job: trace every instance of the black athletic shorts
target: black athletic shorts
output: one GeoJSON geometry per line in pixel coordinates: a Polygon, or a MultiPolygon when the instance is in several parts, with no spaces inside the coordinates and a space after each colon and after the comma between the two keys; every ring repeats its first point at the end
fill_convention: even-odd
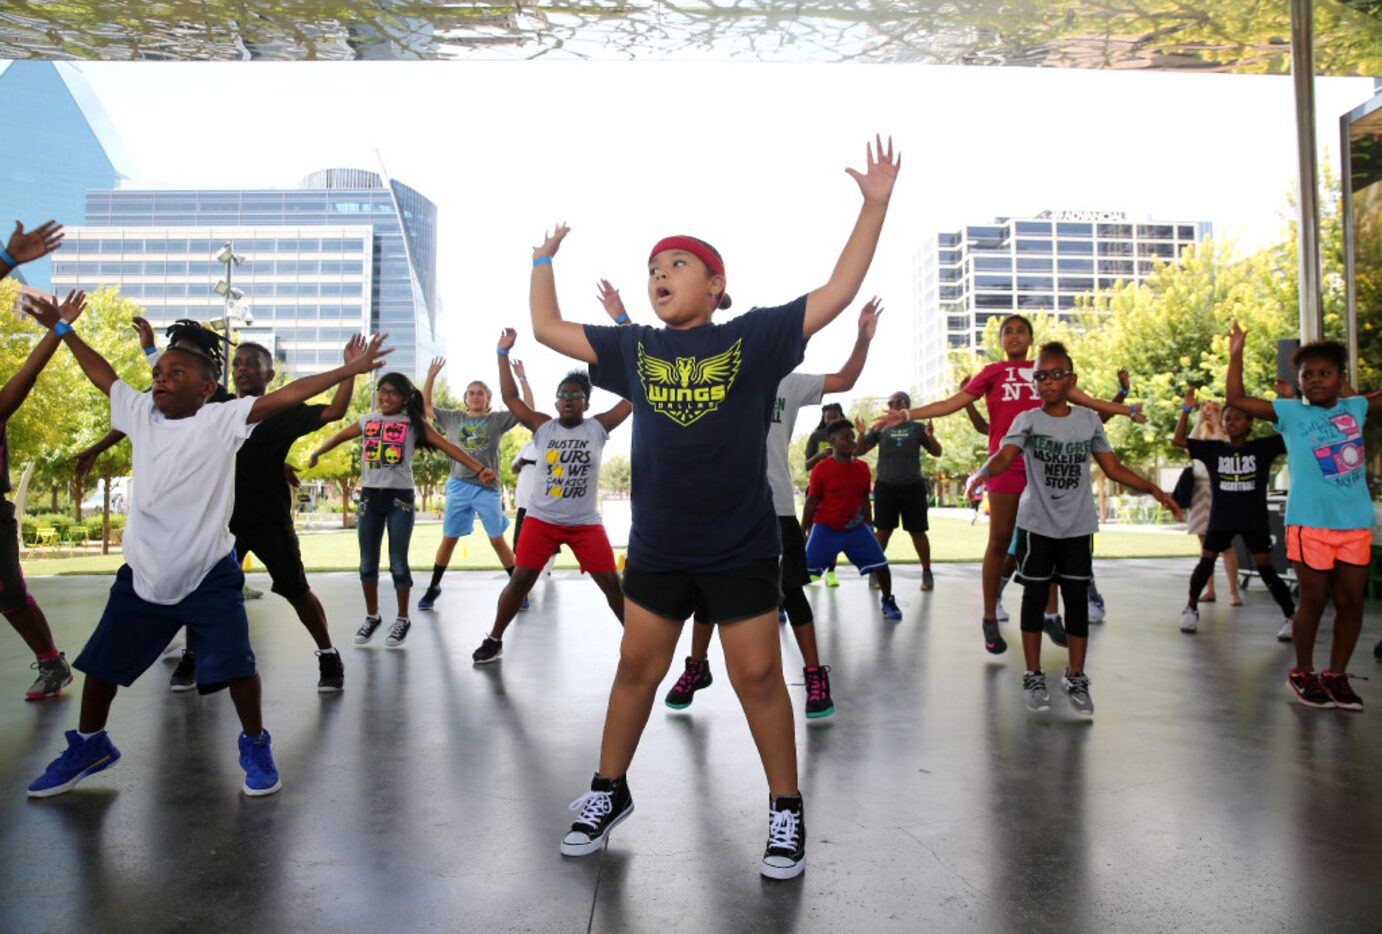
{"type": "Polygon", "coordinates": [[[28,592],[20,566],[19,555],[19,532],[12,503],[0,498],[0,613],[7,614],[15,613],[35,604],[35,600],[28,592]]]}
{"type": "Polygon", "coordinates": [[[1038,582],[1049,581],[1055,578],[1073,581],[1088,581],[1092,579],[1092,535],[1086,535],[1069,538],[1054,538],[1032,533],[1020,528],[1017,531],[1016,572],[1023,582],[1038,582]]]}
{"type": "Polygon", "coordinates": [[[873,512],[875,528],[887,531],[896,529],[900,522],[904,530],[910,533],[926,532],[928,528],[928,494],[926,482],[922,481],[914,484],[896,485],[877,482],[873,494],[873,512]]]}
{"type": "Polygon", "coordinates": [[[1232,530],[1228,531],[1210,531],[1205,534],[1203,549],[1217,554],[1231,549],[1235,537],[1241,536],[1250,554],[1269,554],[1272,550],[1272,542],[1270,534],[1267,530],[1232,530]]]}
{"type": "Polygon", "coordinates": [[[679,621],[694,617],[699,621],[722,624],[775,613],[781,601],[779,559],[768,559],[743,567],[715,573],[655,572],[641,570],[631,565],[625,567],[623,589],[626,599],[657,615],[679,621]]]}
{"type": "Polygon", "coordinates": [[[259,562],[263,564],[271,577],[272,591],[291,601],[310,591],[305,573],[297,537],[291,524],[280,527],[269,526],[241,529],[235,536],[234,552],[238,559],[242,561],[247,553],[252,553],[259,562]]]}
{"type": "Polygon", "coordinates": [[[794,516],[779,516],[780,532],[783,551],[781,563],[781,585],[784,590],[790,587],[804,587],[809,584],[810,579],[806,564],[805,537],[798,519],[794,516]]]}

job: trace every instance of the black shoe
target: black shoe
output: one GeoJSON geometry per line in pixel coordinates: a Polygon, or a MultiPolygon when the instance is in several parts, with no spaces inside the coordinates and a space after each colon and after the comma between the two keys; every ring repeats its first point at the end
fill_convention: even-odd
{"type": "Polygon", "coordinates": [[[634,809],[626,778],[612,779],[603,778],[596,774],[591,783],[591,790],[572,803],[568,809],[579,812],[579,816],[561,842],[560,853],[566,856],[585,856],[599,850],[614,827],[632,813],[634,809]]]}
{"type": "Polygon", "coordinates": [[[189,650],[184,650],[180,659],[170,679],[169,685],[172,692],[186,692],[194,689],[196,685],[195,680],[195,661],[193,653],[189,650]]]}
{"type": "Polygon", "coordinates": [[[343,661],[338,651],[323,652],[317,651],[319,663],[319,680],[317,685],[319,693],[330,693],[342,691],[344,676],[343,661]]]}
{"type": "Polygon", "coordinates": [[[835,712],[829,684],[829,666],[821,666],[816,668],[807,667],[803,669],[807,695],[804,715],[809,719],[823,718],[835,712]]]}
{"type": "Polygon", "coordinates": [[[770,798],[770,821],[768,842],[759,872],[765,877],[782,880],[791,879],[800,875],[805,867],[805,843],[806,833],[803,804],[801,795],[789,797],[770,798]]]}
{"type": "Polygon", "coordinates": [[[981,621],[986,650],[991,654],[997,655],[1006,652],[1007,645],[1000,632],[997,620],[992,618],[986,618],[981,621]]]}
{"type": "Polygon", "coordinates": [[[497,662],[502,656],[502,642],[486,635],[481,644],[472,654],[472,661],[477,665],[497,662]]]}
{"type": "Polygon", "coordinates": [[[1377,663],[1382,664],[1382,640],[1379,640],[1374,649],[1374,658],[1377,663]]]}
{"type": "Polygon", "coordinates": [[[690,706],[696,691],[707,687],[713,683],[707,659],[698,661],[688,655],[685,670],[674,686],[665,697],[665,705],[673,709],[684,709],[690,706]]]}
{"type": "Polygon", "coordinates": [[[417,604],[417,608],[423,610],[429,610],[434,608],[435,602],[441,593],[441,587],[428,587],[425,591],[423,596],[419,600],[417,604]]]}
{"type": "Polygon", "coordinates": [[[923,591],[934,591],[934,578],[931,570],[927,569],[922,571],[922,578],[920,588],[923,591]]]}
{"type": "Polygon", "coordinates": [[[1068,639],[1061,616],[1057,614],[1053,616],[1048,615],[1044,616],[1043,625],[1044,631],[1054,644],[1059,647],[1068,647],[1068,639]]]}

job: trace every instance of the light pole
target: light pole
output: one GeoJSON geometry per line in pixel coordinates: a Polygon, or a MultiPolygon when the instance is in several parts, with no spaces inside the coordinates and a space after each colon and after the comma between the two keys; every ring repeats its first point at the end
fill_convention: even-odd
{"type": "MultiPolygon", "coordinates": [[[[227,241],[215,259],[225,266],[225,277],[213,286],[213,291],[224,299],[223,306],[223,331],[227,349],[222,378],[224,387],[229,390],[229,348],[231,344],[231,319],[241,320],[235,307],[237,302],[244,297],[244,293],[233,286],[233,270],[243,262],[243,258],[233,252],[233,242],[227,241]]],[[[247,311],[243,321],[248,324],[252,321],[247,311]]]]}

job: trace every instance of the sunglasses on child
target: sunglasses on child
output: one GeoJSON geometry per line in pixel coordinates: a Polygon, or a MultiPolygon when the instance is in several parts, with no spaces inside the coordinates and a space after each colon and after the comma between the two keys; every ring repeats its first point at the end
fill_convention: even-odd
{"type": "Polygon", "coordinates": [[[1038,370],[1033,373],[1032,378],[1034,382],[1040,382],[1048,380],[1056,381],[1074,375],[1074,371],[1058,368],[1047,370],[1038,370]]]}
{"type": "Polygon", "coordinates": [[[565,390],[559,390],[556,394],[556,398],[563,400],[578,400],[586,398],[586,392],[578,390],[571,391],[565,390]]]}
{"type": "Polygon", "coordinates": [[[892,399],[887,402],[888,408],[906,408],[906,403],[900,399],[892,399]]]}

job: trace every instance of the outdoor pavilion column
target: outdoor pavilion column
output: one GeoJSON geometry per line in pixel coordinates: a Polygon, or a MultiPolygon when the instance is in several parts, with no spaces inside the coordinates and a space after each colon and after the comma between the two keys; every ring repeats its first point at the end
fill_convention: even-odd
{"type": "Polygon", "coordinates": [[[1322,317],[1321,261],[1319,241],[1318,179],[1315,113],[1312,1],[1308,0],[1289,0],[1291,17],[1291,66],[1293,83],[1298,165],[1298,243],[1300,335],[1302,342],[1319,340],[1323,335],[1322,317]]]}

